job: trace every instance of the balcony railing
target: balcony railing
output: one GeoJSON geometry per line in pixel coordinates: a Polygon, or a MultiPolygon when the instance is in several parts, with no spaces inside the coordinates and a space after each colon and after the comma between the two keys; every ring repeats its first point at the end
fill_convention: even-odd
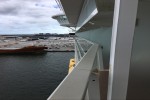
{"type": "Polygon", "coordinates": [[[81,59],[86,53],[93,44],[93,43],[87,40],[80,38],[75,38],[75,47],[76,49],[77,57],[75,57],[76,59],[76,63],[81,60],[81,59]]]}
{"type": "Polygon", "coordinates": [[[101,49],[98,44],[93,44],[92,42],[87,51],[85,48],[81,48],[83,47],[83,42],[85,45],[85,40],[84,42],[78,39],[77,41],[76,39],[76,43],[78,50],[79,50],[77,55],[81,57],[79,61],[76,65],[72,72],[65,77],[65,78],[55,90],[50,96],[47,100],[100,100],[100,96],[99,81],[99,76],[98,71],[102,62],[103,61],[99,59],[99,53],[97,52],[101,51],[98,49],[101,49]],[[84,52],[84,55],[81,54],[81,52],[84,52]]]}

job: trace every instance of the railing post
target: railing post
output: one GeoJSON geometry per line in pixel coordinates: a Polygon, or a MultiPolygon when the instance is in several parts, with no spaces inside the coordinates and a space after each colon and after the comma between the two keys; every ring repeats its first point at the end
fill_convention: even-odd
{"type": "Polygon", "coordinates": [[[98,47],[97,56],[97,60],[98,66],[98,70],[104,70],[103,59],[102,50],[101,46],[98,47]]]}

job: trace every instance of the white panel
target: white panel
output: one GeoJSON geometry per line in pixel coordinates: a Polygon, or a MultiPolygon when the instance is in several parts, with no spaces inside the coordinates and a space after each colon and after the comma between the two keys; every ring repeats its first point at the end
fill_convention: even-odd
{"type": "Polygon", "coordinates": [[[77,25],[76,30],[78,30],[86,23],[99,12],[98,11],[97,9],[95,0],[85,0],[81,13],[79,18],[78,21],[77,25]]]}
{"type": "Polygon", "coordinates": [[[130,65],[130,61],[132,46],[134,32],[136,16],[138,1],[139,0],[115,0],[115,7],[113,24],[112,37],[111,47],[110,60],[110,70],[109,77],[108,96],[108,100],[126,100],[127,89],[128,83],[129,69],[130,65]]]}

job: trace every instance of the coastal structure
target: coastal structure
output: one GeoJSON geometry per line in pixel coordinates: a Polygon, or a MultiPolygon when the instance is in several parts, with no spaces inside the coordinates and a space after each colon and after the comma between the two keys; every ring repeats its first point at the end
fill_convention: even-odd
{"type": "MultiPolygon", "coordinates": [[[[43,47],[42,51],[49,52],[67,52],[74,51],[74,42],[75,42],[73,37],[48,37],[45,39],[37,39],[39,38],[35,39],[29,38],[28,37],[26,38],[16,37],[15,35],[15,39],[9,38],[0,37],[2,38],[0,42],[0,54],[6,54],[15,53],[19,52],[18,53],[26,51],[34,52],[39,51],[38,47],[39,48],[43,47]],[[36,49],[38,50],[35,50],[36,49]]],[[[11,36],[6,36],[9,37],[11,36]]]]}
{"type": "MultiPolygon", "coordinates": [[[[59,7],[63,7],[64,12],[68,21],[71,26],[75,28],[75,33],[77,37],[75,41],[75,66],[72,72],[66,76],[66,77],[60,84],[47,100],[150,100],[150,89],[149,87],[150,81],[149,75],[150,77],[150,45],[149,47],[150,39],[150,27],[149,29],[150,21],[150,15],[149,11],[150,7],[150,0],[57,0],[59,7]]],[[[56,17],[60,20],[61,17],[56,17]]]]}

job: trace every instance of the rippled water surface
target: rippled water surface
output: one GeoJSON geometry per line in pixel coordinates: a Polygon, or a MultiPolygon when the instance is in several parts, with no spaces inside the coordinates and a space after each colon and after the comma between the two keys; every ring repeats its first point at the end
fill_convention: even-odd
{"type": "Polygon", "coordinates": [[[39,55],[0,55],[0,100],[46,100],[47,98],[53,91],[62,80],[67,74],[70,57],[71,59],[74,55],[74,53],[72,52],[48,52],[50,53],[39,55]]]}

